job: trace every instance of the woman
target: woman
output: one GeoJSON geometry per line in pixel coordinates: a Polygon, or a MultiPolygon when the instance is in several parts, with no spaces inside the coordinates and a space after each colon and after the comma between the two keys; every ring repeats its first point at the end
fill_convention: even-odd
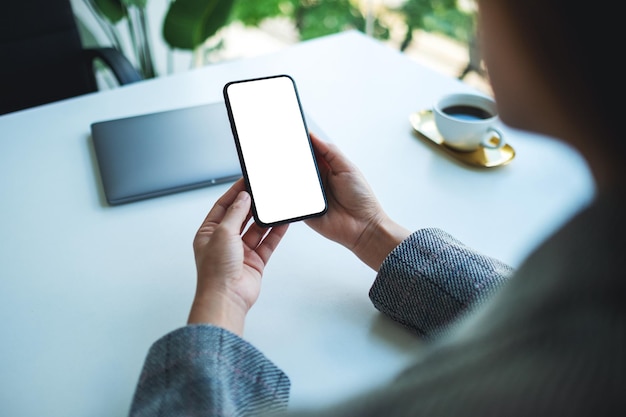
{"type": "MultiPolygon", "coordinates": [[[[621,38],[621,19],[617,3],[603,2],[586,5],[560,0],[478,0],[483,53],[502,120],[513,127],[560,138],[578,149],[586,159],[597,183],[595,200],[533,252],[517,271],[494,259],[475,252],[439,229],[425,229],[411,233],[386,215],[360,173],[336,147],[312,137],[330,202],[327,215],[306,222],[310,228],[345,246],[378,273],[369,295],[377,308],[431,340],[410,368],[385,387],[314,415],[352,416],[567,415],[626,415],[626,345],[624,263],[623,249],[626,232],[623,160],[626,156],[621,126],[621,74],[616,58],[599,51],[621,38]]],[[[289,379],[258,350],[240,338],[247,313],[259,294],[263,269],[288,227],[279,226],[267,232],[253,224],[241,235],[241,228],[250,219],[250,200],[240,180],[217,202],[198,231],[194,243],[198,275],[197,290],[187,325],[156,341],[148,355],[132,404],[131,415],[253,415],[287,411],[289,379]]]]}

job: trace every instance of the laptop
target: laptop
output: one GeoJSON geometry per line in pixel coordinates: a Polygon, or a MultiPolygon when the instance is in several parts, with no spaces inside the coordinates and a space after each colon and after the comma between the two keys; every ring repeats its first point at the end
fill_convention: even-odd
{"type": "Polygon", "coordinates": [[[91,124],[92,139],[106,199],[110,206],[236,180],[242,175],[224,102],[210,104],[99,122],[91,124]]]}
{"type": "MultiPolygon", "coordinates": [[[[91,134],[102,185],[107,203],[112,206],[237,180],[242,174],[225,103],[221,101],[209,104],[123,118],[96,122],[91,124],[91,134]]],[[[308,117],[309,128],[325,139],[322,133],[308,117]]]]}

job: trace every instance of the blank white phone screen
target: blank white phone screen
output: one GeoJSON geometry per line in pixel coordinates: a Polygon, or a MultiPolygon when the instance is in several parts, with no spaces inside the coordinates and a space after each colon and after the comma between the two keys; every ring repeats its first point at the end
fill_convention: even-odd
{"type": "Polygon", "coordinates": [[[297,220],[324,213],[326,209],[326,200],[307,132],[294,81],[291,77],[282,75],[273,77],[229,83],[225,88],[225,99],[230,111],[234,133],[243,162],[242,170],[246,176],[252,196],[256,220],[262,224],[267,225],[297,220]]]}

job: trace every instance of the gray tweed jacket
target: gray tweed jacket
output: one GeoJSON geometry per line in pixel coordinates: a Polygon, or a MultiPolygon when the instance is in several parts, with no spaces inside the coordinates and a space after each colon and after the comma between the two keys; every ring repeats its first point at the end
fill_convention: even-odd
{"type": "Polygon", "coordinates": [[[163,337],[152,346],[145,361],[130,411],[130,416],[251,416],[263,414],[350,416],[591,416],[626,415],[626,338],[625,309],[626,284],[624,279],[626,222],[624,204],[611,198],[597,201],[536,250],[515,274],[509,266],[474,251],[441,230],[426,229],[415,232],[395,249],[384,262],[370,291],[370,299],[379,310],[431,342],[417,353],[415,363],[388,386],[327,410],[288,411],[289,378],[252,345],[225,330],[207,325],[186,326],[163,337]]]}

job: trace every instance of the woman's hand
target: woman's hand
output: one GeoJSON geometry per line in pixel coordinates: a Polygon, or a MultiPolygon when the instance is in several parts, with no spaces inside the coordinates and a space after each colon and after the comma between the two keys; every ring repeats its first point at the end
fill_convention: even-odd
{"type": "Polygon", "coordinates": [[[253,222],[245,229],[251,218],[251,198],[245,190],[244,179],[240,179],[219,199],[210,211],[197,232],[193,243],[197,272],[197,286],[195,296],[187,323],[207,323],[219,326],[242,336],[246,314],[256,301],[260,292],[263,270],[287,230],[288,225],[283,225],[268,229],[259,226],[253,222]]]}
{"type": "Polygon", "coordinates": [[[326,143],[311,133],[311,139],[316,155],[321,177],[325,187],[329,207],[326,215],[306,220],[306,224],[322,235],[348,248],[373,269],[377,271],[385,258],[410,232],[394,222],[387,216],[361,172],[344,156],[334,144],[326,143]]]}

